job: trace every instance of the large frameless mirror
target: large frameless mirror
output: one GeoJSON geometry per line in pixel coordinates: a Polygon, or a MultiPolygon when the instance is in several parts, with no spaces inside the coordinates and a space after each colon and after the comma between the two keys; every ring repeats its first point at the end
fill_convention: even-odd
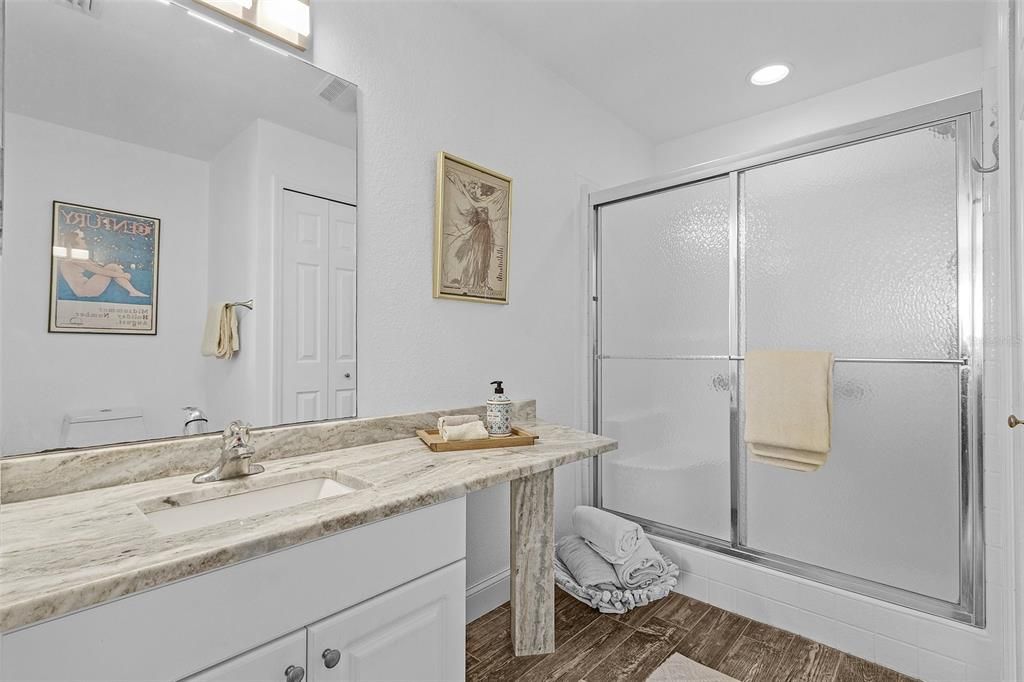
{"type": "Polygon", "coordinates": [[[94,0],[88,12],[72,3],[6,0],[4,180],[2,280],[2,453],[6,455],[217,431],[234,418],[262,425],[356,416],[356,87],[197,5],[141,0],[126,2],[94,0]]]}

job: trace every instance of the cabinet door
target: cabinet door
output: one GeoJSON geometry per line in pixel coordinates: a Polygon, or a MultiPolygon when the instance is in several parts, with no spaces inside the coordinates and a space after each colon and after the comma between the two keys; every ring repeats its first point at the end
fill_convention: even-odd
{"type": "Polygon", "coordinates": [[[463,680],[465,675],[465,561],[460,561],[367,601],[308,628],[310,682],[345,681],[418,681],[463,680]]]}
{"type": "Polygon", "coordinates": [[[303,682],[305,676],[298,670],[306,667],[306,630],[300,630],[273,641],[188,678],[185,682],[303,682]]]}

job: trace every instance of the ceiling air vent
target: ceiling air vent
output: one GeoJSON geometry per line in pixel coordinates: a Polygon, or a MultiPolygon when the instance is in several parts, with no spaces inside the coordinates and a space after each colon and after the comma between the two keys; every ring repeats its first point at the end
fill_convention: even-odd
{"type": "Polygon", "coordinates": [[[328,104],[333,107],[342,111],[353,111],[353,100],[354,92],[349,83],[333,76],[328,76],[318,85],[318,95],[328,104]]]}

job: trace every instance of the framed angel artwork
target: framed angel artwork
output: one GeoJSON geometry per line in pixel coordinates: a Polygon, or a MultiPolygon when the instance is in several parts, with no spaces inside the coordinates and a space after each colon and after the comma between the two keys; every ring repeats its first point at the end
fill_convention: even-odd
{"type": "Polygon", "coordinates": [[[503,304],[508,304],[511,178],[444,152],[439,152],[437,162],[433,297],[503,304]]]}

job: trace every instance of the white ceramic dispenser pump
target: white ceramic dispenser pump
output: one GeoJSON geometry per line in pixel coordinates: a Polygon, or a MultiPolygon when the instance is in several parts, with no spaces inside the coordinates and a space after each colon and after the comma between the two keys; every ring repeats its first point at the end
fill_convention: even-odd
{"type": "Polygon", "coordinates": [[[503,382],[499,380],[490,382],[495,385],[494,394],[486,402],[486,429],[491,437],[505,437],[511,435],[512,431],[511,422],[511,400],[504,395],[503,382]]]}

